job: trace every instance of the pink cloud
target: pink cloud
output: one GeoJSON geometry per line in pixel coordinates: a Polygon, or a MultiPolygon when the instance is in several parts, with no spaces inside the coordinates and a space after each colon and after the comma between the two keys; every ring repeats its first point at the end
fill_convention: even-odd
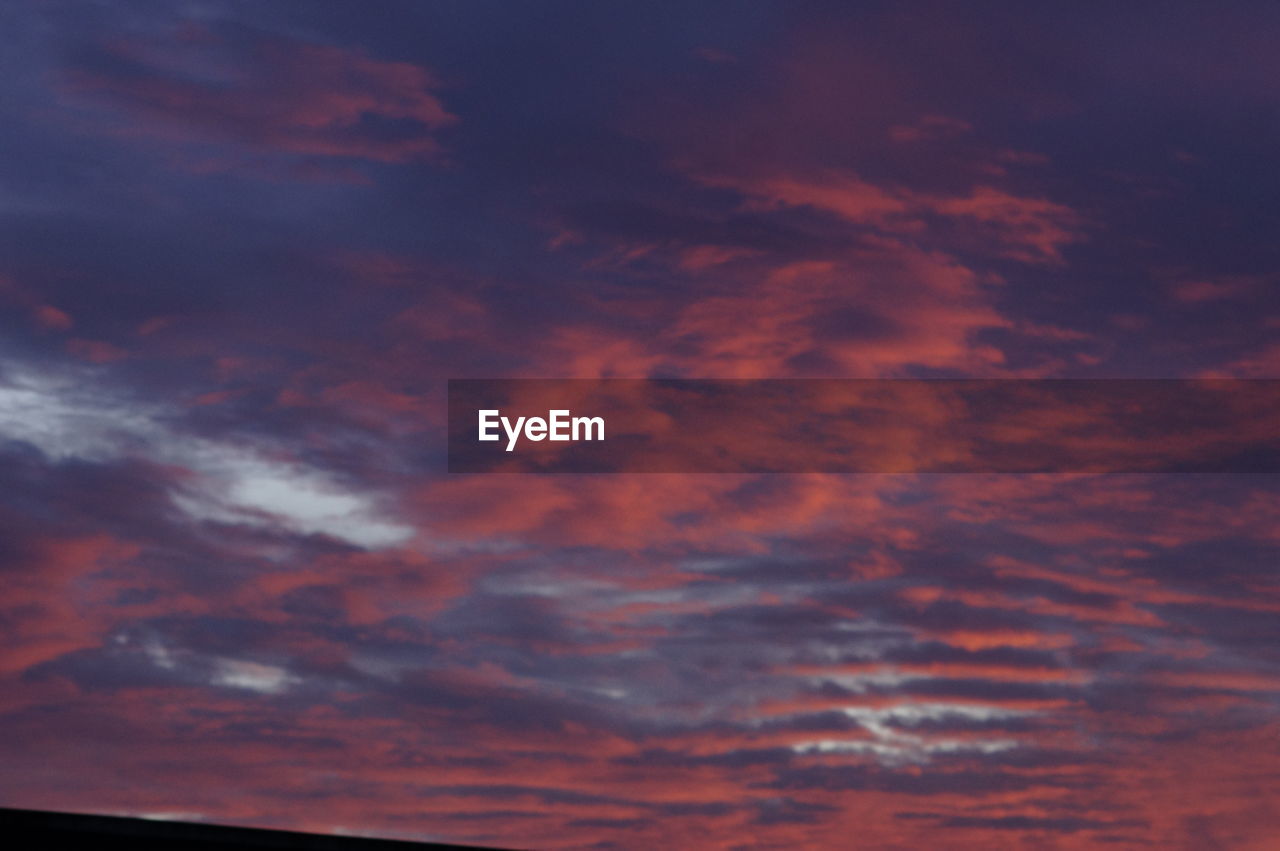
{"type": "Polygon", "coordinates": [[[919,239],[942,248],[947,239],[930,233],[933,220],[941,219],[969,234],[961,247],[1028,263],[1063,263],[1062,249],[1082,239],[1083,218],[1069,207],[1043,198],[1018,195],[991,186],[979,185],[963,194],[947,195],[871,183],[850,172],[838,170],[813,177],[789,175],[770,177],[706,177],[698,178],[709,185],[732,188],[746,195],[751,206],[773,209],[781,207],[807,207],[831,213],[851,223],[874,227],[888,234],[919,239]]]}
{"type": "MultiPolygon", "coordinates": [[[[65,74],[64,90],[83,101],[118,105],[133,117],[128,129],[112,132],[171,140],[230,143],[249,149],[321,159],[338,158],[384,163],[400,163],[437,157],[441,151],[436,132],[457,122],[435,93],[440,84],[429,71],[411,63],[377,60],[358,50],[261,35],[247,45],[238,45],[212,33],[191,29],[177,38],[185,50],[151,42],[116,42],[102,48],[114,61],[106,68],[81,66],[65,74]]],[[[238,159],[190,157],[192,169],[220,170],[238,159]]]]}

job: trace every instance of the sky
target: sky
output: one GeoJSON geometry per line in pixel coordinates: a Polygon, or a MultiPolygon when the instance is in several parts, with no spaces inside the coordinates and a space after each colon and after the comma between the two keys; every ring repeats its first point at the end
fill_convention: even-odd
{"type": "Polygon", "coordinates": [[[792,848],[1275,848],[1280,832],[1280,490],[1273,475],[448,474],[445,385],[450,378],[1280,378],[1280,52],[1280,7],[1270,3],[724,2],[17,2],[0,4],[0,750],[0,805],[535,849],[792,848]]]}

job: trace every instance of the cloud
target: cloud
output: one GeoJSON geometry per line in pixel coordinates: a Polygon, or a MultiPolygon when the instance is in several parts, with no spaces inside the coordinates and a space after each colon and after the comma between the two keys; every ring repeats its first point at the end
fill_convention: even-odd
{"type": "Polygon", "coordinates": [[[997,285],[947,256],[893,243],[867,246],[838,261],[810,261],[782,264],[759,262],[723,274],[731,282],[675,308],[665,323],[651,333],[629,335],[580,325],[565,326],[553,332],[529,372],[537,376],[612,377],[682,376],[703,378],[812,377],[876,377],[902,373],[912,368],[955,370],[979,375],[999,371],[1003,355],[996,348],[974,344],[981,333],[1007,327],[1009,322],[991,306],[992,291],[997,285]]]}
{"type": "Polygon", "coordinates": [[[271,451],[240,441],[207,439],[186,433],[172,425],[172,412],[112,394],[93,372],[39,370],[10,363],[0,386],[0,436],[35,446],[56,463],[75,458],[99,463],[138,454],[154,463],[186,471],[172,479],[171,494],[175,504],[195,520],[282,528],[297,534],[326,534],[359,546],[373,548],[397,545],[412,537],[412,528],[384,517],[373,494],[346,485],[324,471],[271,455],[271,451]]]}
{"type": "Polygon", "coordinates": [[[783,206],[812,208],[833,214],[853,224],[870,226],[884,233],[938,247],[948,246],[976,253],[984,252],[1026,263],[1063,263],[1062,249],[1083,239],[1083,218],[1067,206],[1042,198],[1019,196],[992,186],[978,185],[961,195],[938,195],[900,187],[875,185],[851,173],[834,172],[813,177],[792,176],[731,178],[715,176],[699,178],[709,185],[734,189],[745,195],[751,204],[767,209],[783,206]],[[948,236],[947,227],[956,232],[948,236]]]}
{"type": "Polygon", "coordinates": [[[1085,15],[1020,3],[979,18],[950,5],[651,6],[396,4],[375,15],[352,5],[204,3],[162,9],[121,4],[1,4],[0,96],[16,117],[3,138],[0,310],[0,792],[9,804],[526,848],[841,848],[853,838],[873,847],[1271,847],[1277,826],[1276,485],[1259,476],[461,476],[442,473],[443,379],[465,376],[914,377],[1114,376],[1273,372],[1273,143],[1256,121],[1273,107],[1275,15],[1166,15],[1158,26],[1118,7],[1085,15]],[[1245,31],[1253,52],[1214,53],[1245,31]],[[1196,85],[1168,85],[1173,64],[1196,85]]]}
{"type": "MultiPolygon", "coordinates": [[[[160,39],[121,38],[96,44],[65,72],[63,86],[67,97],[80,104],[113,105],[129,118],[128,124],[98,125],[117,136],[141,136],[159,142],[211,143],[243,150],[289,155],[312,161],[343,160],[393,164],[439,157],[442,149],[436,133],[458,122],[435,93],[440,84],[427,70],[411,63],[378,60],[356,49],[240,30],[221,32],[190,24],[160,39]]],[[[234,158],[192,155],[187,167],[198,169],[236,163],[234,158]]]]}

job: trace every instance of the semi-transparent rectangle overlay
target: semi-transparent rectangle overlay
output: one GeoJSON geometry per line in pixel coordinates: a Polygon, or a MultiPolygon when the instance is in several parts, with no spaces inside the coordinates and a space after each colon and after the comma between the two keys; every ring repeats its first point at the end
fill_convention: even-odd
{"type": "Polygon", "coordinates": [[[1280,380],[1195,379],[1005,380],[866,380],[467,379],[448,381],[448,464],[452,473],[1280,473],[1280,380]]]}

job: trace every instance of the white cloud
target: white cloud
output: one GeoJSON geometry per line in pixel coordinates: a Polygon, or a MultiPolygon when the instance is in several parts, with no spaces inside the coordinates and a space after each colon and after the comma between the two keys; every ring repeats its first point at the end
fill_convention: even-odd
{"type": "Polygon", "coordinates": [[[793,746],[792,750],[799,754],[831,753],[872,754],[887,764],[916,763],[928,761],[930,756],[941,753],[971,752],[989,754],[1010,750],[1018,746],[1018,741],[1010,739],[990,740],[938,740],[930,741],[913,736],[900,736],[890,740],[844,740],[832,739],[801,743],[793,746]]]}
{"type": "MultiPolygon", "coordinates": [[[[300,684],[303,680],[282,666],[229,657],[204,654],[174,645],[159,634],[151,634],[142,639],[138,649],[149,664],[168,674],[195,678],[211,686],[245,690],[263,694],[281,694],[300,684]]],[[[115,644],[120,648],[128,648],[133,642],[127,634],[117,634],[115,644]]]]}
{"type": "Polygon", "coordinates": [[[9,363],[0,378],[0,438],[28,443],[56,462],[75,458],[102,463],[134,456],[189,470],[194,476],[172,490],[173,503],[194,519],[279,528],[302,534],[324,534],[370,549],[401,544],[413,536],[413,528],[383,517],[374,494],[352,488],[324,470],[279,458],[279,452],[241,442],[219,441],[183,433],[160,406],[140,404],[108,389],[98,370],[41,371],[9,363]]]}
{"type": "Polygon", "coordinates": [[[822,754],[841,753],[869,755],[888,765],[928,762],[933,755],[960,752],[987,754],[997,753],[1018,747],[1020,742],[1012,738],[973,737],[960,739],[951,737],[920,735],[900,728],[917,726],[923,722],[955,720],[974,722],[1004,721],[1018,719],[1035,713],[1029,711],[962,703],[905,701],[891,706],[846,706],[838,710],[857,723],[871,738],[843,739],[822,739],[792,744],[792,751],[801,754],[822,754]]]}
{"type": "Polygon", "coordinates": [[[213,673],[210,681],[212,685],[243,689],[263,694],[280,694],[301,681],[281,667],[242,660],[222,658],[216,658],[213,673]]]}

